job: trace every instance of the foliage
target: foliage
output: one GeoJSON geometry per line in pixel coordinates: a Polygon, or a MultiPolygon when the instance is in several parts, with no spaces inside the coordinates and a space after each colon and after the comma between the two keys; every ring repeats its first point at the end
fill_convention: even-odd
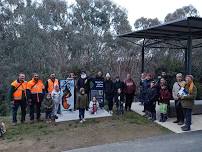
{"type": "MultiPolygon", "coordinates": [[[[64,0],[44,0],[40,1],[22,0],[0,0],[0,71],[1,95],[5,98],[9,88],[10,83],[15,80],[19,72],[23,72],[27,75],[27,80],[31,79],[32,72],[38,72],[44,81],[50,73],[55,72],[58,78],[63,78],[67,76],[69,72],[79,73],[80,69],[84,69],[90,73],[95,73],[101,69],[104,73],[109,72],[114,76],[119,75],[125,79],[125,72],[131,72],[138,81],[140,73],[140,56],[141,48],[134,46],[133,44],[116,37],[116,35],[128,32],[131,32],[132,27],[129,24],[126,11],[109,0],[77,0],[74,4],[70,5],[64,0]]],[[[161,67],[165,67],[170,71],[182,71],[180,64],[183,63],[183,51],[176,51],[152,49],[146,49],[147,57],[145,63],[149,65],[148,71],[154,70],[161,67]]],[[[177,9],[174,13],[168,14],[165,18],[165,22],[175,19],[182,18],[188,16],[198,16],[198,11],[192,6],[187,6],[177,9]]],[[[140,19],[137,19],[134,25],[136,29],[142,29],[162,23],[157,18],[153,19],[141,17],[140,19]]],[[[202,69],[197,70],[200,66],[197,61],[201,61],[197,51],[192,55],[198,59],[193,63],[194,73],[198,77],[201,73],[202,69]]],[[[5,106],[7,102],[1,99],[0,102],[5,106]]]]}

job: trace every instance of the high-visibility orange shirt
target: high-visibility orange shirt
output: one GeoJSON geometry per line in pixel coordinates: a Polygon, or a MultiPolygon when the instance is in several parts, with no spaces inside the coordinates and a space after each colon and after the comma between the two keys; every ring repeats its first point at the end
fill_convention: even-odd
{"type": "Polygon", "coordinates": [[[16,100],[22,100],[23,92],[25,97],[26,96],[27,82],[25,81],[21,83],[16,80],[15,81],[11,83],[11,87],[12,86],[16,89],[14,93],[13,94],[13,99],[16,100]]]}
{"type": "Polygon", "coordinates": [[[34,82],[36,81],[34,79],[30,80],[27,84],[27,89],[29,89],[30,90],[32,94],[41,93],[43,93],[43,89],[45,88],[43,83],[42,80],[38,80],[38,82],[34,82]]]}
{"type": "Polygon", "coordinates": [[[48,79],[48,89],[47,89],[49,93],[53,91],[54,89],[54,87],[55,85],[59,85],[59,83],[58,79],[55,79],[54,83],[51,79],[48,79]]]}

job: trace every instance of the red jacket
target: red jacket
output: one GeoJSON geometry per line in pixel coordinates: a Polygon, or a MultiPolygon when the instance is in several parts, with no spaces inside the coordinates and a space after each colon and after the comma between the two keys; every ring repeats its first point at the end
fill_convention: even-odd
{"type": "Polygon", "coordinates": [[[125,93],[126,94],[134,94],[135,96],[136,86],[133,80],[131,79],[128,80],[126,80],[124,81],[125,87],[124,91],[125,93]]]}
{"type": "Polygon", "coordinates": [[[170,89],[164,88],[166,89],[160,89],[160,103],[161,103],[169,104],[170,101],[172,97],[171,98],[171,94],[169,90],[170,89]]]}

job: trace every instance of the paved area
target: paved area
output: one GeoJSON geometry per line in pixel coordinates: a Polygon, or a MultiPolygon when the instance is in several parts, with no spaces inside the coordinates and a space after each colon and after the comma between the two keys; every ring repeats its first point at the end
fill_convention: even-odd
{"type": "Polygon", "coordinates": [[[192,132],[181,134],[172,134],[164,136],[154,137],[149,138],[145,139],[141,139],[133,141],[118,143],[110,144],[95,146],[87,148],[78,149],[67,151],[65,152],[149,152],[197,152],[201,152],[202,150],[202,143],[201,145],[202,137],[202,131],[195,131],[197,132],[192,132]]]}
{"type": "MultiPolygon", "coordinates": [[[[79,111],[77,110],[75,111],[71,111],[63,112],[63,114],[58,116],[58,119],[56,119],[56,122],[69,121],[74,120],[78,120],[79,118],[79,111]]],[[[107,110],[100,110],[102,109],[98,110],[97,114],[95,115],[90,114],[89,111],[85,111],[85,118],[87,119],[92,118],[107,117],[113,116],[106,111],[107,110]]]]}
{"type": "MultiPolygon", "coordinates": [[[[176,118],[169,118],[166,122],[162,123],[158,121],[159,119],[159,107],[158,104],[156,109],[157,111],[157,121],[155,121],[155,122],[164,127],[169,129],[170,130],[176,133],[185,133],[181,130],[181,126],[178,125],[173,123],[174,120],[176,120],[176,118]]],[[[191,128],[192,130],[190,131],[195,131],[202,130],[202,115],[193,115],[192,118],[192,124],[191,128]]],[[[141,115],[144,115],[143,111],[142,113],[143,107],[139,102],[134,102],[132,105],[132,110],[136,112],[141,115]]]]}

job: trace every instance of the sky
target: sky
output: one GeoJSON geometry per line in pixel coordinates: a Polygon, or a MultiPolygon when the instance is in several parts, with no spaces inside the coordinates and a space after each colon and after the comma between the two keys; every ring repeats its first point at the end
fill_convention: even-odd
{"type": "Polygon", "coordinates": [[[121,7],[126,9],[128,13],[128,18],[131,25],[133,25],[136,19],[140,18],[141,17],[152,18],[156,18],[156,16],[159,20],[163,21],[166,15],[175,11],[175,10],[184,6],[193,5],[199,12],[200,17],[202,14],[202,0],[111,0],[121,7]]]}

